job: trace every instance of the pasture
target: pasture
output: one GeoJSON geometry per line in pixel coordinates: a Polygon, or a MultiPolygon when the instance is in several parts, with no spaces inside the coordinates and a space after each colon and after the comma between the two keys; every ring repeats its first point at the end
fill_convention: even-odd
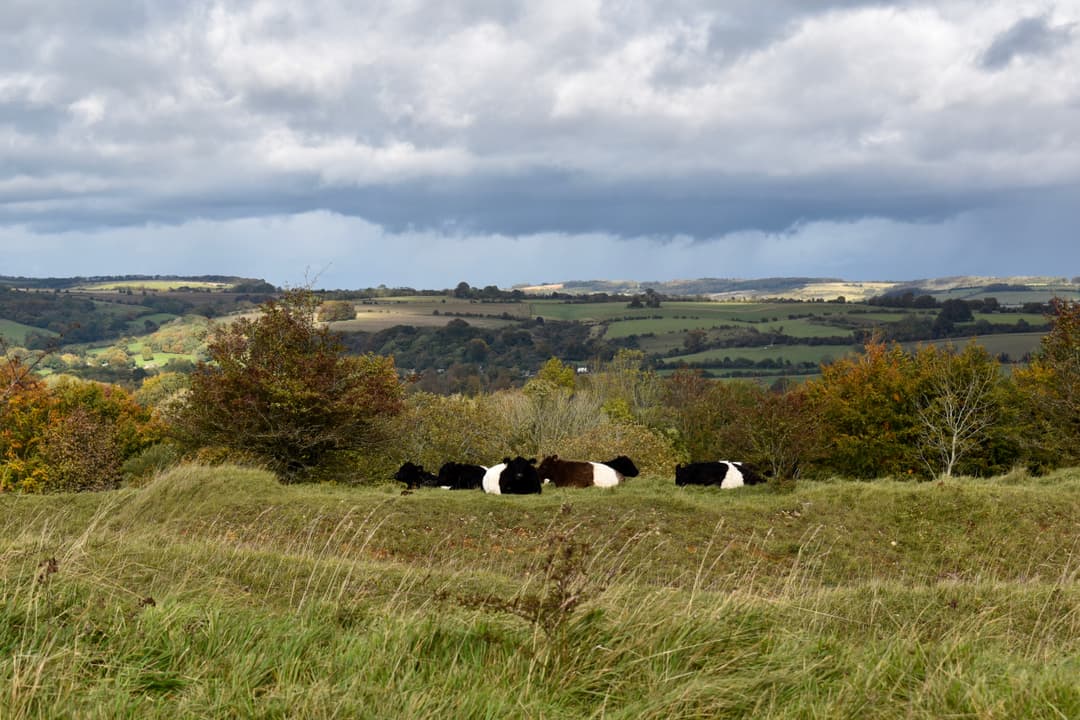
{"type": "Polygon", "coordinates": [[[403,497],[398,487],[283,486],[258,469],[177,467],[142,488],[62,496],[0,496],[0,716],[158,718],[231,717],[485,718],[492,717],[611,718],[739,717],[1080,718],[1080,472],[915,484],[888,481],[805,484],[786,494],[761,486],[733,491],[674,487],[671,477],[642,477],[610,490],[547,489],[539,496],[488,496],[478,491],[419,491],[403,497]]]}
{"type": "Polygon", "coordinates": [[[664,359],[669,366],[681,362],[693,363],[698,362],[717,362],[727,358],[748,360],[756,363],[765,360],[777,360],[781,362],[802,363],[809,362],[818,364],[828,361],[836,360],[860,350],[856,345],[821,345],[813,346],[791,345],[779,345],[750,348],[741,347],[716,349],[664,359]]]}
{"type": "Polygon", "coordinates": [[[441,327],[458,317],[475,327],[490,328],[505,327],[515,321],[529,319],[527,303],[483,303],[464,299],[427,296],[381,298],[375,301],[364,301],[355,305],[357,314],[355,319],[328,323],[333,330],[341,332],[375,332],[399,325],[419,327],[441,327]]]}
{"type": "Polygon", "coordinates": [[[930,345],[944,346],[951,344],[954,348],[961,349],[968,342],[973,341],[984,347],[987,351],[996,356],[1004,353],[1008,355],[1013,362],[1017,362],[1027,354],[1036,351],[1040,345],[1044,333],[1032,332],[1034,333],[1017,333],[981,336],[976,338],[954,338],[948,341],[925,341],[918,343],[905,343],[904,348],[912,351],[921,346],[930,345]]]}
{"type": "Polygon", "coordinates": [[[52,337],[56,337],[59,335],[53,331],[41,328],[37,328],[10,320],[0,318],[0,337],[6,344],[18,346],[25,344],[27,335],[32,333],[52,337]]]}

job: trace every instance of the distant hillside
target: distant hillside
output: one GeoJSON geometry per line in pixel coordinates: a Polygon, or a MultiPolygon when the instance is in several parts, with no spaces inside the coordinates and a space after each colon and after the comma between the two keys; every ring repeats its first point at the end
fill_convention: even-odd
{"type": "Polygon", "coordinates": [[[34,278],[18,276],[0,276],[0,287],[38,290],[93,289],[115,290],[121,287],[143,287],[147,289],[168,290],[184,287],[195,287],[227,291],[252,292],[273,292],[275,288],[261,279],[216,275],[185,276],[177,275],[106,275],[94,276],[34,278]]]}
{"type": "Polygon", "coordinates": [[[649,289],[670,296],[704,296],[712,299],[757,300],[772,298],[803,300],[830,300],[842,297],[850,301],[864,300],[870,297],[911,292],[917,295],[972,298],[997,294],[1004,303],[1012,295],[1016,295],[1016,303],[1036,301],[1033,296],[1047,298],[1054,296],[1075,297],[1080,295],[1080,277],[1069,279],[1061,277],[1023,276],[1010,277],[952,276],[948,277],[902,281],[852,281],[834,278],[782,277],[753,279],[707,278],[668,281],[578,280],[514,287],[530,294],[548,294],[554,292],[573,294],[605,293],[635,294],[649,289]]]}

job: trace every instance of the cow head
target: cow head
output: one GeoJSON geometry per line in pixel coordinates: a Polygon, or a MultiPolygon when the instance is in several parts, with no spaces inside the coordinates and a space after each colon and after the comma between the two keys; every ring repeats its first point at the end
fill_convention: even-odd
{"type": "Polygon", "coordinates": [[[684,486],[687,484],[688,480],[686,476],[684,464],[676,464],[675,473],[675,482],[677,486],[684,486]]]}
{"type": "Polygon", "coordinates": [[[408,488],[420,487],[426,485],[433,485],[436,479],[433,474],[425,471],[422,465],[418,465],[411,462],[405,462],[394,475],[394,479],[398,481],[406,484],[408,488]]]}
{"type": "Polygon", "coordinates": [[[506,459],[506,466],[500,475],[500,487],[503,494],[525,494],[541,492],[541,480],[535,467],[536,458],[526,459],[519,456],[511,460],[506,459]]]}

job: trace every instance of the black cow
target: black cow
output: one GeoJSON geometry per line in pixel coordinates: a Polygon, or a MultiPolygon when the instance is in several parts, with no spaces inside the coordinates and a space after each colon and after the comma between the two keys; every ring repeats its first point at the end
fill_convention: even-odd
{"type": "Polygon", "coordinates": [[[483,466],[453,462],[447,462],[440,468],[438,476],[438,485],[443,488],[452,489],[475,489],[481,487],[487,469],[483,466]]]}
{"type": "Polygon", "coordinates": [[[676,466],[675,481],[677,486],[694,485],[718,485],[723,489],[727,489],[750,485],[758,484],[765,481],[759,472],[751,466],[740,462],[720,461],[718,462],[702,462],[685,465],[680,464],[676,466]]]}
{"type": "Polygon", "coordinates": [[[536,458],[528,459],[519,456],[512,459],[504,458],[503,462],[488,469],[483,477],[482,486],[485,492],[491,494],[541,494],[541,481],[535,466],[536,458]]]}
{"type": "Polygon", "coordinates": [[[435,487],[439,485],[438,477],[431,473],[424,470],[423,466],[415,464],[411,462],[405,462],[398,470],[394,476],[395,480],[405,483],[408,489],[413,489],[423,487],[435,487]]]}
{"type": "Polygon", "coordinates": [[[602,464],[610,467],[624,477],[637,477],[639,474],[639,470],[630,458],[624,455],[621,455],[611,460],[602,462],[602,464]]]}

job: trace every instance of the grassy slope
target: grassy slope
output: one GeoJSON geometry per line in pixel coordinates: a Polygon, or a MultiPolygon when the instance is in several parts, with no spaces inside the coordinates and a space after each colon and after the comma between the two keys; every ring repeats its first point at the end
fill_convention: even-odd
{"type": "Polygon", "coordinates": [[[30,333],[36,333],[42,335],[53,337],[58,335],[56,332],[19,323],[6,319],[0,318],[0,338],[6,342],[13,345],[22,345],[26,340],[26,336],[30,333]]]}
{"type": "Polygon", "coordinates": [[[139,490],[55,497],[0,497],[0,717],[26,717],[593,717],[1080,717],[1080,474],[922,485],[889,482],[809,484],[786,496],[755,487],[733,492],[674,488],[669,479],[641,478],[613,491],[550,490],[534,498],[426,491],[402,497],[395,488],[283,487],[256,470],[182,468],[139,490]],[[530,600],[571,609],[529,615],[530,600]],[[38,565],[55,557],[55,574],[38,565]]]}

